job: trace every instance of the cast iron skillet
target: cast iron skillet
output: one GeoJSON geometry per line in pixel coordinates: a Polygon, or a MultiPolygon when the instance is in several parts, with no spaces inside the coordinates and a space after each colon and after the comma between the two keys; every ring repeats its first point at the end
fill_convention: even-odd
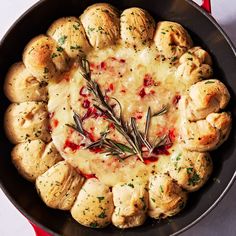
{"type": "MultiPolygon", "coordinates": [[[[164,220],[160,222],[153,221],[149,219],[143,226],[123,231],[119,230],[112,226],[104,229],[92,229],[84,227],[74,221],[68,213],[48,208],[40,199],[36,193],[34,186],[21,177],[11,163],[10,158],[10,153],[12,146],[4,135],[3,124],[3,115],[9,103],[3,93],[2,88],[5,75],[10,65],[15,62],[21,60],[21,56],[23,48],[30,39],[39,34],[45,33],[50,24],[59,17],[72,15],[79,16],[86,7],[98,1],[90,0],[44,0],[34,6],[15,23],[3,39],[0,46],[0,74],[1,84],[0,99],[1,103],[0,110],[0,130],[1,136],[0,149],[2,154],[0,160],[0,183],[3,190],[16,207],[29,219],[40,227],[54,235],[72,236],[89,236],[94,235],[99,236],[110,235],[144,236],[178,234],[195,223],[209,212],[223,196],[229,188],[235,177],[236,163],[235,158],[236,154],[235,125],[227,142],[219,149],[212,154],[214,162],[214,172],[212,177],[200,191],[190,195],[187,206],[183,212],[169,220],[164,220]],[[220,183],[214,181],[214,178],[218,178],[220,183]]],[[[211,17],[195,4],[188,0],[118,0],[101,0],[104,2],[108,2],[120,9],[136,6],[148,10],[157,21],[162,20],[166,20],[177,21],[188,29],[194,41],[195,45],[200,45],[212,54],[214,65],[214,70],[215,76],[223,81],[228,87],[231,93],[231,103],[228,108],[232,113],[234,121],[236,120],[236,109],[232,102],[235,101],[236,85],[236,55],[234,47],[228,38],[212,17],[211,17]]]]}

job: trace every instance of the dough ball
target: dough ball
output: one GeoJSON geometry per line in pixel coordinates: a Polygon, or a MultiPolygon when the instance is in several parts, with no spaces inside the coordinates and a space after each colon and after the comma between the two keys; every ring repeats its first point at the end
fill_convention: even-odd
{"type": "MultiPolygon", "coordinates": [[[[90,46],[88,41],[86,37],[85,31],[82,24],[78,18],[74,17],[64,17],[55,21],[50,27],[47,32],[47,34],[53,38],[57,43],[60,47],[62,47],[70,58],[76,58],[83,55],[90,49],[90,46]]],[[[57,57],[57,54],[53,56],[57,57]]]]}
{"type": "Polygon", "coordinates": [[[130,8],[123,11],[121,15],[120,21],[121,35],[122,40],[129,45],[131,45],[136,46],[140,44],[145,46],[148,43],[152,40],[154,36],[155,26],[155,22],[148,12],[140,8],[137,8],[133,7],[135,8],[130,8]]]}
{"type": "Polygon", "coordinates": [[[187,115],[189,120],[194,121],[201,119],[203,119],[209,114],[214,112],[218,112],[226,107],[230,99],[230,95],[226,87],[223,83],[218,80],[214,79],[209,79],[211,80],[206,80],[199,82],[195,84],[190,87],[189,92],[187,111],[187,115]]]}
{"type": "Polygon", "coordinates": [[[58,162],[62,160],[62,158],[55,147],[53,143],[51,141],[49,144],[45,144],[42,140],[39,139],[28,142],[21,143],[15,146],[11,154],[13,163],[18,170],[21,175],[28,180],[34,182],[36,179],[38,177],[48,170],[51,167],[58,162]]]}
{"type": "Polygon", "coordinates": [[[47,206],[58,209],[63,210],[70,210],[84,182],[84,178],[77,173],[71,166],[64,161],[62,161],[57,163],[57,164],[53,166],[42,175],[36,179],[36,187],[38,192],[40,196],[47,206]]]}
{"type": "Polygon", "coordinates": [[[213,150],[217,148],[227,139],[231,129],[232,119],[230,113],[223,112],[221,113],[212,113],[207,116],[206,119],[200,120],[193,122],[189,121],[187,117],[187,106],[188,106],[186,97],[182,97],[179,103],[180,109],[182,113],[180,128],[180,134],[184,148],[185,148],[191,151],[195,151],[200,152],[213,150]]]}
{"type": "Polygon", "coordinates": [[[100,49],[111,45],[115,43],[116,42],[120,35],[119,15],[116,9],[110,5],[105,3],[99,3],[91,6],[87,8],[81,16],[80,18],[90,43],[94,48],[100,49]]]}
{"type": "Polygon", "coordinates": [[[158,23],[154,38],[154,41],[157,47],[157,48],[161,53],[163,55],[167,58],[171,58],[174,59],[180,58],[192,45],[192,41],[187,31],[179,24],[175,22],[165,21],[163,21],[158,23]]]}
{"type": "Polygon", "coordinates": [[[183,191],[180,186],[177,185],[173,180],[173,179],[166,174],[157,174],[159,175],[154,175],[150,177],[149,184],[149,204],[148,215],[153,218],[157,219],[164,218],[175,215],[183,209],[185,205],[187,200],[187,196],[186,192],[183,191]]]}
{"type": "Polygon", "coordinates": [[[176,72],[176,76],[179,80],[183,81],[190,86],[193,84],[198,82],[204,79],[208,79],[209,78],[213,75],[213,71],[211,65],[212,65],[212,61],[210,56],[206,51],[199,47],[193,47],[180,57],[180,61],[179,59],[180,64],[176,72]]]}
{"type": "Polygon", "coordinates": [[[21,103],[14,103],[9,106],[5,114],[5,121],[4,125],[6,133],[11,142],[15,144],[29,140],[41,139],[46,142],[50,141],[51,137],[48,130],[48,116],[47,105],[42,102],[25,102],[21,103]]]}
{"type": "Polygon", "coordinates": [[[109,187],[105,185],[96,178],[91,178],[86,181],[84,185],[80,191],[76,200],[71,210],[72,217],[81,224],[85,226],[95,228],[99,228],[106,227],[111,222],[111,218],[113,211],[114,207],[112,197],[112,193],[109,188],[109,187]]]}
{"type": "Polygon", "coordinates": [[[31,74],[38,79],[42,81],[47,81],[48,79],[55,78],[59,73],[68,70],[69,59],[65,52],[63,48],[59,45],[51,38],[44,35],[39,35],[31,40],[27,45],[24,50],[23,55],[23,61],[26,67],[31,74]]]}
{"type": "Polygon", "coordinates": [[[113,187],[113,199],[115,207],[115,210],[112,216],[112,221],[115,226],[119,228],[127,228],[136,227],[142,225],[146,219],[146,213],[148,206],[148,196],[147,185],[133,182],[129,183],[122,183],[118,184],[113,187]]]}
{"type": "Polygon", "coordinates": [[[207,153],[195,152],[191,152],[186,150],[182,150],[177,153],[173,154],[171,158],[170,157],[169,173],[170,175],[180,186],[188,191],[192,192],[197,190],[203,186],[205,184],[212,172],[213,166],[211,158],[209,154],[207,153]]]}
{"type": "Polygon", "coordinates": [[[4,85],[4,90],[5,94],[11,102],[15,102],[36,101],[46,101],[47,99],[47,83],[43,81],[40,81],[36,78],[31,75],[22,62],[18,62],[20,63],[13,64],[9,70],[6,77],[4,85]]]}

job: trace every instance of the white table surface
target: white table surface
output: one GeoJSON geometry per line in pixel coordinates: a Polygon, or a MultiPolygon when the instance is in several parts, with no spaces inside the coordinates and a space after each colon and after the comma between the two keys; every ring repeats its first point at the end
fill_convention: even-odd
{"type": "MultiPolygon", "coordinates": [[[[182,236],[193,236],[197,235],[206,236],[236,236],[236,182],[234,184],[228,193],[215,209],[206,217],[192,228],[180,235],[182,236]]],[[[25,218],[17,211],[6,197],[0,189],[0,236],[33,236],[34,232],[25,218]]],[[[234,44],[236,45],[236,0],[212,0],[212,14],[230,37],[234,44]]],[[[1,38],[14,21],[26,10],[32,5],[38,1],[36,0],[0,0],[0,38],[1,38]]],[[[195,0],[197,3],[202,2],[199,0],[195,0]]]]}

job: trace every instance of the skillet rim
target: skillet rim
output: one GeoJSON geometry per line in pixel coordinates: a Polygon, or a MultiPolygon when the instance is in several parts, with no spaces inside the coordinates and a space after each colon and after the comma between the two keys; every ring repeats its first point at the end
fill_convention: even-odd
{"type": "MultiPolygon", "coordinates": [[[[205,212],[189,224],[184,227],[171,235],[171,236],[175,236],[187,230],[196,224],[211,212],[223,198],[229,190],[233,184],[236,179],[236,168],[230,180],[223,191],[220,195],[205,212]]],[[[230,47],[232,51],[236,58],[236,48],[229,37],[217,22],[212,15],[209,14],[196,3],[191,0],[183,0],[186,2],[197,10],[209,20],[223,36],[227,43],[230,47]]],[[[1,189],[5,195],[10,201],[14,206],[17,209],[25,216],[27,220],[28,220],[35,225],[39,227],[51,235],[60,236],[60,234],[56,233],[36,220],[27,213],[9,194],[6,187],[3,185],[1,179],[0,180],[0,187],[1,189]]],[[[50,0],[40,0],[34,4],[21,14],[14,22],[6,32],[0,40],[0,49],[1,49],[4,42],[10,33],[16,26],[29,12],[50,0]]]]}

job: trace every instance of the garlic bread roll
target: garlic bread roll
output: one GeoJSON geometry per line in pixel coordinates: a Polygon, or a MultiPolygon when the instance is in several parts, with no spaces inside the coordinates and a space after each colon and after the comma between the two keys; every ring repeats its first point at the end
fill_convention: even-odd
{"type": "Polygon", "coordinates": [[[192,192],[197,190],[203,186],[206,182],[211,174],[212,173],[213,165],[210,155],[208,153],[192,152],[183,149],[179,152],[174,154],[170,159],[170,161],[168,169],[169,174],[180,186],[188,191],[192,192]]]}
{"type": "Polygon", "coordinates": [[[141,225],[145,222],[146,218],[146,213],[148,206],[148,192],[145,184],[141,184],[132,182],[130,183],[124,183],[118,184],[113,187],[113,199],[115,207],[115,210],[112,216],[112,222],[116,227],[121,228],[127,228],[136,227],[141,225]]]}
{"type": "Polygon", "coordinates": [[[171,58],[176,59],[178,58],[185,53],[188,49],[192,47],[192,41],[187,31],[179,24],[175,22],[165,21],[163,21],[158,23],[154,38],[154,41],[157,47],[157,48],[161,53],[163,55],[167,58],[171,58]]]}
{"type": "Polygon", "coordinates": [[[5,94],[10,101],[13,102],[38,101],[46,101],[47,99],[47,83],[43,81],[40,81],[36,78],[31,75],[22,62],[20,62],[12,65],[7,73],[4,85],[4,90],[5,94]]]}
{"type": "Polygon", "coordinates": [[[117,10],[112,6],[108,4],[104,3],[99,3],[91,6],[87,8],[81,16],[80,18],[90,43],[94,48],[100,49],[113,44],[116,42],[120,35],[119,15],[118,14],[117,10]]]}
{"type": "Polygon", "coordinates": [[[77,173],[71,166],[64,161],[62,161],[57,163],[57,164],[53,166],[42,175],[36,179],[36,187],[38,192],[40,196],[47,206],[58,209],[63,210],[70,210],[84,182],[84,178],[77,173]]]}
{"type": "Polygon", "coordinates": [[[179,67],[177,69],[176,73],[176,77],[182,81],[186,81],[186,84],[191,85],[204,79],[208,79],[209,78],[213,75],[213,71],[211,65],[212,65],[212,61],[210,55],[204,50],[199,47],[193,47],[184,54],[181,57],[179,61],[180,63],[179,67]]]}
{"type": "Polygon", "coordinates": [[[134,46],[137,46],[138,44],[145,45],[151,41],[152,40],[154,36],[155,26],[155,22],[153,18],[149,15],[149,13],[144,10],[140,8],[131,8],[124,10],[122,14],[120,20],[121,38],[122,40],[129,45],[130,44],[134,46]]]}
{"type": "Polygon", "coordinates": [[[209,114],[214,112],[218,112],[226,107],[230,99],[230,95],[229,92],[224,84],[218,80],[214,79],[209,79],[211,80],[205,80],[197,83],[191,86],[189,90],[188,105],[186,108],[187,110],[187,116],[190,121],[195,121],[200,119],[204,119],[209,114]]]}
{"type": "Polygon", "coordinates": [[[55,40],[60,47],[62,47],[70,58],[76,58],[81,55],[84,55],[90,48],[90,46],[86,37],[85,31],[82,24],[78,18],[74,17],[64,17],[55,21],[50,27],[47,32],[47,34],[55,40]]]}
{"type": "Polygon", "coordinates": [[[14,103],[9,106],[5,114],[4,126],[7,135],[11,142],[15,144],[29,140],[41,139],[46,142],[50,141],[51,138],[48,129],[48,116],[47,105],[42,102],[25,102],[23,103],[14,103]]]}
{"type": "Polygon", "coordinates": [[[186,105],[187,105],[185,96],[180,100],[179,104],[183,113],[181,124],[180,134],[182,138],[182,143],[184,148],[191,151],[196,151],[200,152],[213,150],[217,148],[227,139],[231,129],[231,125],[232,121],[230,113],[222,112],[224,113],[212,113],[207,116],[205,120],[199,120],[195,122],[190,122],[187,118],[186,112],[184,113],[186,105]]]}
{"type": "Polygon", "coordinates": [[[101,182],[95,178],[91,178],[86,181],[84,185],[80,191],[76,200],[71,210],[72,217],[81,224],[85,226],[95,228],[99,228],[106,227],[111,222],[111,218],[113,211],[114,207],[112,197],[112,193],[109,188],[109,187],[105,185],[101,182]]]}
{"type": "Polygon", "coordinates": [[[39,80],[46,81],[51,78],[55,78],[58,73],[61,72],[66,71],[68,67],[69,59],[65,52],[63,48],[56,43],[53,39],[44,35],[39,35],[31,40],[27,45],[24,50],[23,55],[23,61],[25,65],[29,72],[39,80]]]}
{"type": "Polygon", "coordinates": [[[55,147],[53,143],[51,141],[49,144],[45,144],[42,140],[38,139],[30,142],[26,142],[22,143],[19,144],[14,147],[11,153],[13,163],[21,175],[28,180],[34,182],[36,179],[38,177],[48,170],[51,167],[58,162],[62,160],[62,158],[55,147]]]}
{"type": "Polygon", "coordinates": [[[183,191],[180,186],[177,185],[173,180],[173,179],[166,174],[157,174],[159,175],[154,175],[150,177],[149,184],[149,202],[148,215],[153,218],[157,219],[164,218],[175,215],[183,209],[185,205],[187,200],[187,196],[186,192],[183,191]]]}

